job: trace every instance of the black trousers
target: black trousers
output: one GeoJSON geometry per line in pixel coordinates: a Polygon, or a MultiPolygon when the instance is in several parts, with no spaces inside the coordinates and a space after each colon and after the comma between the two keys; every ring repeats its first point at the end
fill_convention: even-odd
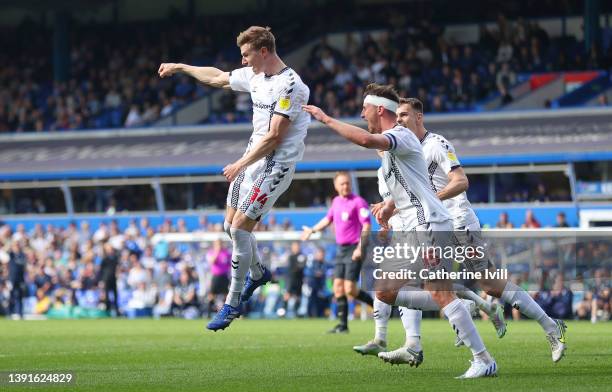
{"type": "Polygon", "coordinates": [[[118,296],[116,280],[111,280],[109,281],[105,281],[105,298],[106,296],[105,305],[106,311],[111,312],[111,304],[117,313],[119,313],[118,302],[118,296]],[[111,292],[113,299],[111,303],[110,296],[111,292]]]}
{"type": "Polygon", "coordinates": [[[9,313],[14,314],[18,314],[23,317],[23,283],[14,283],[10,293],[9,308],[9,313]]]}

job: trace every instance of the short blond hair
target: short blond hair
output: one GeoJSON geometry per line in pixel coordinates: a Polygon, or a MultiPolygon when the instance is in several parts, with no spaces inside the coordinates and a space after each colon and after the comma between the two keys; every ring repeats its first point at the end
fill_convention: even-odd
{"type": "Polygon", "coordinates": [[[276,52],[275,42],[275,38],[271,31],[270,27],[252,26],[245,30],[241,32],[237,37],[237,46],[240,47],[246,44],[250,44],[252,49],[259,50],[264,47],[268,49],[269,52],[274,53],[276,52]]]}
{"type": "Polygon", "coordinates": [[[352,180],[350,173],[347,171],[337,171],[335,174],[333,181],[335,183],[338,178],[342,176],[346,176],[349,180],[349,181],[353,181],[352,180]]]}

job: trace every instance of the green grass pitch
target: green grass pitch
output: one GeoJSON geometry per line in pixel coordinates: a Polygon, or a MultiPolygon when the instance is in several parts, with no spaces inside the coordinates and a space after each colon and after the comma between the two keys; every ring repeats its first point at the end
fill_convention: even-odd
{"type": "MultiPolygon", "coordinates": [[[[226,330],[215,333],[204,330],[204,321],[169,320],[110,320],[18,321],[0,320],[0,371],[33,371],[40,370],[73,371],[76,375],[76,384],[69,386],[28,387],[33,390],[124,391],[377,391],[488,391],[612,391],[612,323],[591,325],[585,322],[568,322],[568,348],[565,358],[557,364],[552,364],[548,343],[536,322],[510,322],[506,338],[497,339],[489,322],[477,321],[477,326],[499,366],[499,377],[473,380],[454,380],[468,367],[469,351],[465,348],[455,348],[453,332],[447,322],[442,320],[425,320],[422,325],[425,362],[417,369],[406,366],[391,366],[372,356],[363,357],[352,351],[352,346],[369,340],[373,332],[373,321],[351,321],[349,335],[329,335],[324,332],[334,324],[325,320],[237,320],[226,330]]],[[[392,318],[389,328],[390,347],[394,348],[404,341],[400,321],[392,318]]],[[[0,385],[0,391],[23,390],[27,387],[0,385]]]]}

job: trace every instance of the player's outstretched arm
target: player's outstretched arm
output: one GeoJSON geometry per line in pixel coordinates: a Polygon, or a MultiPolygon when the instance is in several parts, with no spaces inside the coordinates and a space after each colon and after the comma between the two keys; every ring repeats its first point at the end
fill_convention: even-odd
{"type": "Polygon", "coordinates": [[[250,151],[237,161],[228,165],[223,169],[223,173],[227,180],[231,182],[237,177],[240,172],[250,165],[274,151],[282,142],[287,135],[291,121],[282,115],[274,114],[271,119],[270,128],[266,135],[257,142],[250,151]]]}
{"type": "Polygon", "coordinates": [[[448,175],[449,182],[444,188],[437,192],[437,195],[440,200],[446,200],[456,196],[467,190],[469,186],[469,182],[467,177],[462,167],[456,167],[449,172],[448,175]]]}
{"type": "Polygon", "coordinates": [[[180,63],[162,63],[159,68],[158,73],[161,78],[168,77],[178,73],[183,73],[196,79],[200,82],[212,87],[230,89],[229,78],[229,72],[225,72],[214,67],[198,67],[180,63]]]}
{"type": "Polygon", "coordinates": [[[321,122],[349,141],[360,146],[371,149],[383,150],[385,151],[390,149],[390,144],[388,138],[382,135],[378,135],[372,134],[363,129],[333,118],[324,113],[321,109],[313,105],[303,105],[303,109],[317,120],[321,122]]]}

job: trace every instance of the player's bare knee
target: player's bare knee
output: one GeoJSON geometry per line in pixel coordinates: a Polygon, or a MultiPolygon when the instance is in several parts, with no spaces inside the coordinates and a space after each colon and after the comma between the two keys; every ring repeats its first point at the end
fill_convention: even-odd
{"type": "Polygon", "coordinates": [[[232,222],[232,228],[236,228],[247,231],[252,232],[257,222],[241,212],[237,212],[233,217],[232,222]]]}
{"type": "Polygon", "coordinates": [[[387,304],[392,305],[395,303],[397,296],[397,291],[377,291],[376,294],[376,298],[381,301],[387,304]]]}
{"type": "Polygon", "coordinates": [[[344,291],[347,295],[352,297],[356,297],[359,291],[355,282],[345,280],[344,283],[344,291]]]}
{"type": "Polygon", "coordinates": [[[345,295],[344,286],[343,281],[339,279],[335,279],[333,285],[334,296],[337,297],[337,298],[345,295]]]}
{"type": "Polygon", "coordinates": [[[457,298],[453,291],[445,290],[431,290],[430,293],[434,301],[442,308],[444,307],[457,298]]]}
{"type": "Polygon", "coordinates": [[[490,279],[486,279],[479,282],[481,289],[487,293],[487,294],[497,298],[500,298],[502,294],[505,287],[505,281],[494,280],[490,279]]]}

